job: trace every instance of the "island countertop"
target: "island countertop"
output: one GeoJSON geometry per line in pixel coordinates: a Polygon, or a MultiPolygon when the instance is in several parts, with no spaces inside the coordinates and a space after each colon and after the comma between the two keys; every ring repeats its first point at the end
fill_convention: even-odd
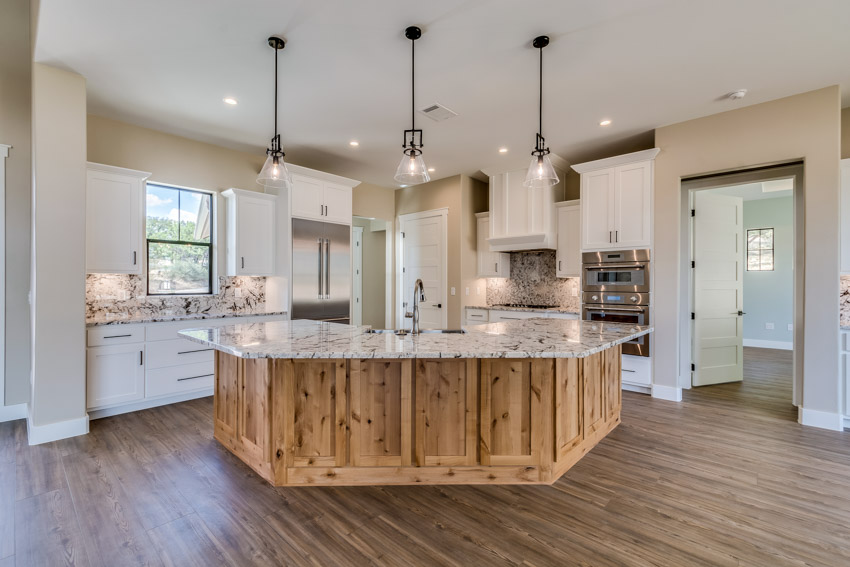
{"type": "Polygon", "coordinates": [[[304,320],[269,322],[221,327],[182,330],[180,334],[193,341],[241,358],[324,359],[476,358],[583,358],[651,332],[653,327],[622,324],[543,318],[464,326],[465,333],[449,334],[425,333],[418,335],[371,334],[368,327],[304,320]]]}

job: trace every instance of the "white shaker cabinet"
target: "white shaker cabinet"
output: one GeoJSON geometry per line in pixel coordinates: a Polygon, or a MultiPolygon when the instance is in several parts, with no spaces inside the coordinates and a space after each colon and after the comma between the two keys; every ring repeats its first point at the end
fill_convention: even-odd
{"type": "Polygon", "coordinates": [[[587,251],[647,248],[651,247],[651,211],[653,187],[653,170],[654,158],[660,150],[656,148],[630,154],[574,165],[573,169],[581,174],[581,251],[587,251]]]}
{"type": "Polygon", "coordinates": [[[229,189],[222,193],[226,200],[226,276],[275,276],[276,204],[277,196],[237,189],[229,189]]]}
{"type": "Polygon", "coordinates": [[[510,254],[497,252],[492,252],[488,241],[488,237],[490,233],[490,214],[486,213],[476,213],[477,225],[477,277],[495,277],[506,278],[510,277],[510,254]]]}
{"type": "Polygon", "coordinates": [[[113,273],[142,274],[143,232],[143,205],[145,193],[145,182],[150,173],[115,167],[89,162],[87,166],[86,213],[86,273],[113,273]]]}
{"type": "Polygon", "coordinates": [[[557,226],[556,277],[562,278],[575,277],[580,277],[581,269],[581,225],[580,200],[562,202],[556,204],[557,216],[557,226]]]}
{"type": "Polygon", "coordinates": [[[350,225],[352,220],[352,187],[344,184],[331,182],[317,177],[299,174],[292,174],[291,207],[292,217],[350,225]]]}
{"type": "Polygon", "coordinates": [[[87,349],[87,409],[92,409],[141,400],[145,395],[145,343],[133,343],[91,347],[87,349]]]}

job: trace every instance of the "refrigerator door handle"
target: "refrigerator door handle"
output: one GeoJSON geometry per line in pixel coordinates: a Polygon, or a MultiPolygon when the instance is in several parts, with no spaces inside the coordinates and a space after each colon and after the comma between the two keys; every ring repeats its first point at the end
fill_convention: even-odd
{"type": "Polygon", "coordinates": [[[330,239],[326,238],[325,241],[325,299],[330,299],[330,239]]]}
{"type": "Polygon", "coordinates": [[[322,244],[322,238],[317,239],[318,245],[318,299],[323,299],[323,293],[322,289],[323,283],[322,273],[323,269],[322,244]]]}

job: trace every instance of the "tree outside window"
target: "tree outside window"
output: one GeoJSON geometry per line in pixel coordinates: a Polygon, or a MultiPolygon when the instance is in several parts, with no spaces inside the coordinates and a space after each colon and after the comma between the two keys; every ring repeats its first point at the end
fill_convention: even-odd
{"type": "Polygon", "coordinates": [[[774,228],[747,229],[747,271],[774,271],[774,228]]]}
{"type": "Polygon", "coordinates": [[[146,206],[147,270],[149,295],[212,294],[212,274],[211,195],[205,192],[147,183],[146,206]]]}

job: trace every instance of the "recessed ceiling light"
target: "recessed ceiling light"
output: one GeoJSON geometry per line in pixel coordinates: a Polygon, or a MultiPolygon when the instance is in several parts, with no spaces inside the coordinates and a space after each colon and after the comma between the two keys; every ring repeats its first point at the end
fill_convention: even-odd
{"type": "Polygon", "coordinates": [[[502,147],[498,149],[499,153],[506,153],[508,152],[508,148],[504,147],[502,147]]]}
{"type": "Polygon", "coordinates": [[[406,184],[402,184],[401,183],[400,188],[406,188],[409,186],[406,184]]]}
{"type": "Polygon", "coordinates": [[[747,89],[740,89],[735,91],[731,92],[726,95],[729,99],[734,100],[739,100],[745,97],[747,93],[747,89]]]}
{"type": "Polygon", "coordinates": [[[237,105],[238,101],[234,98],[230,97],[223,98],[223,102],[229,105],[237,105]]]}
{"type": "Polygon", "coordinates": [[[355,147],[359,146],[359,142],[357,140],[353,140],[349,142],[349,144],[350,146],[355,147]]]}
{"type": "Polygon", "coordinates": [[[434,172],[435,170],[435,168],[431,167],[432,168],[428,168],[428,172],[434,172]]]}
{"type": "Polygon", "coordinates": [[[599,125],[603,127],[611,125],[612,121],[609,119],[604,119],[599,122],[599,125]]]}

